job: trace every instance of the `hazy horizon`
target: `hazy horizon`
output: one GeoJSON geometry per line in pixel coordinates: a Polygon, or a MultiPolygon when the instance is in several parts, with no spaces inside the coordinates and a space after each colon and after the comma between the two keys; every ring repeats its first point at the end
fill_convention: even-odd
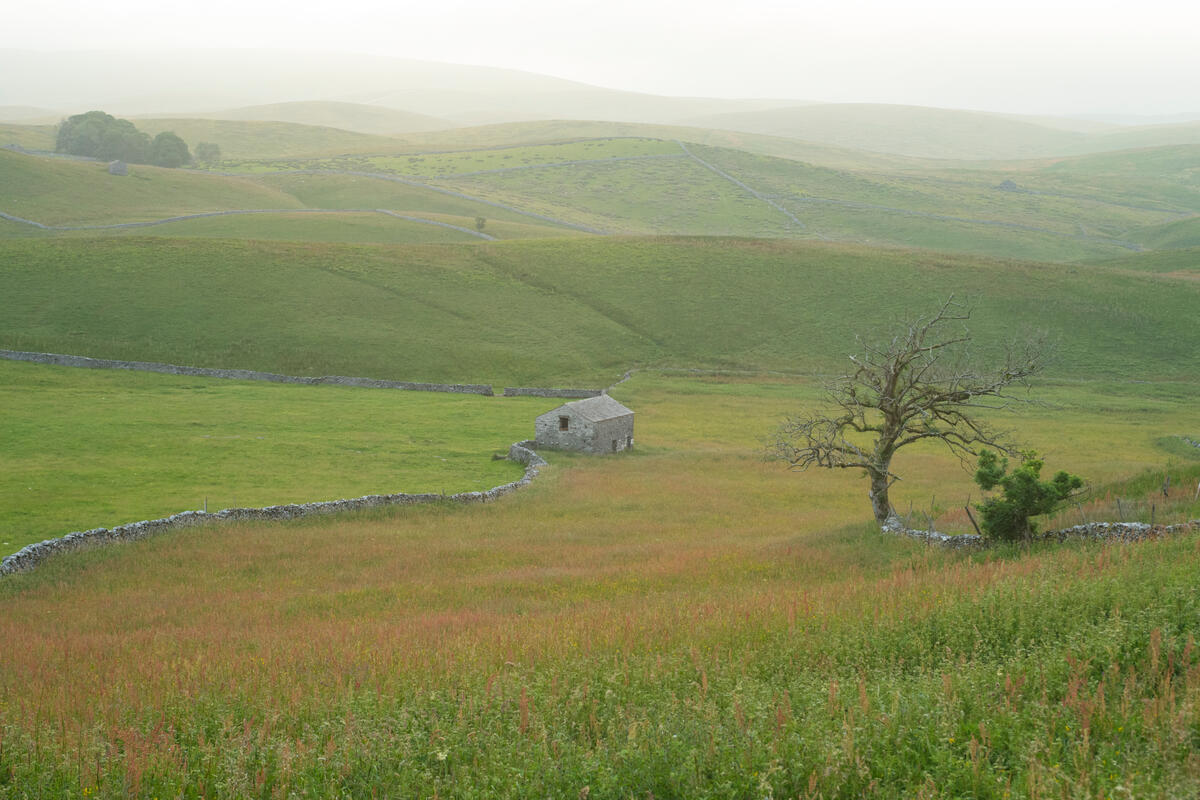
{"type": "Polygon", "coordinates": [[[358,0],[336,7],[265,0],[218,2],[200,12],[165,16],[145,0],[127,0],[116,8],[68,0],[53,7],[21,6],[7,11],[0,49],[45,53],[82,50],[136,53],[226,49],[362,55],[510,69],[613,89],[677,97],[785,99],[812,102],[900,104],[1035,115],[1167,116],[1200,112],[1200,11],[1171,2],[1146,0],[1132,16],[1127,4],[1019,1],[963,5],[931,0],[899,6],[877,2],[851,2],[832,7],[811,7],[770,0],[746,0],[732,14],[726,5],[700,1],[680,10],[673,4],[621,0],[603,5],[539,0],[499,7],[476,0],[450,0],[434,7],[358,0]]]}

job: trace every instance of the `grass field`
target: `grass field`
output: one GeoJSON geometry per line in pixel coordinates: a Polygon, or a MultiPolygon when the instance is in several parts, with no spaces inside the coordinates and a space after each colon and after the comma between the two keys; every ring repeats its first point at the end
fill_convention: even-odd
{"type": "Polygon", "coordinates": [[[818,243],[707,239],[617,239],[597,237],[459,245],[387,246],[130,238],[11,240],[0,243],[0,290],[16,301],[0,307],[0,346],[15,349],[253,369],[291,374],[347,374],[407,380],[489,382],[501,385],[607,385],[632,366],[693,366],[820,372],[838,369],[866,320],[887,321],[928,310],[931,290],[971,300],[978,307],[974,324],[985,347],[1043,329],[1058,346],[1058,368],[1064,376],[1186,380],[1200,372],[1200,329],[1184,324],[1199,301],[1200,286],[1189,273],[1160,273],[1099,266],[1052,265],[818,243]]]}
{"type": "MultiPolygon", "coordinates": [[[[285,524],[216,526],[59,558],[0,584],[3,668],[0,672],[0,792],[46,796],[283,796],[298,794],[441,796],[579,796],[735,797],[798,796],[1056,797],[1065,792],[1187,795],[1200,780],[1189,754],[1200,668],[1191,640],[1200,624],[1192,582],[1197,537],[1132,546],[1065,546],[970,556],[938,551],[870,531],[864,484],[853,475],[794,474],[759,459],[759,443],[783,413],[815,402],[814,388],[791,380],[638,375],[615,395],[639,411],[636,451],[606,460],[556,454],[543,478],[520,494],[486,507],[405,509],[285,524]]],[[[1074,383],[1044,386],[1048,407],[1013,418],[1025,437],[1050,450],[1049,464],[1084,472],[1095,485],[1169,463],[1177,487],[1200,478],[1200,461],[1168,457],[1155,441],[1189,423],[1195,386],[1112,387],[1074,383]]],[[[960,503],[969,479],[954,459],[931,448],[905,455],[902,501],[960,503]]],[[[1183,498],[1178,514],[1200,513],[1183,498]]]]}
{"type": "MultiPolygon", "coordinates": [[[[110,177],[100,164],[55,161],[12,153],[0,154],[0,176],[7,184],[2,211],[49,225],[111,224],[151,220],[184,213],[260,209],[386,209],[410,215],[448,214],[518,223],[500,233],[501,238],[559,237],[573,225],[618,234],[784,237],[925,248],[1011,258],[1058,261],[1107,259],[1141,248],[1189,247],[1200,200],[1195,164],[1199,145],[1182,145],[1071,158],[988,165],[921,162],[882,164],[866,156],[855,166],[821,166],[787,157],[757,154],[732,146],[690,145],[690,152],[673,140],[638,137],[606,138],[437,152],[390,153],[224,160],[213,174],[136,167],[128,179],[110,177]],[[416,180],[430,185],[408,185],[397,180],[416,180]]],[[[409,233],[366,229],[348,216],[344,231],[331,224],[291,225],[280,235],[277,222],[262,220],[263,238],[318,241],[462,241],[461,234],[433,229],[409,233]]],[[[254,236],[242,220],[158,228],[154,235],[254,236]]]]}
{"type": "Polygon", "coordinates": [[[85,370],[0,361],[0,404],[5,409],[0,429],[5,457],[0,469],[0,553],[8,554],[29,543],[76,530],[120,524],[204,507],[260,506],[395,492],[458,492],[490,488],[521,476],[520,468],[508,462],[493,462],[490,455],[532,435],[532,417],[553,405],[553,401],[346,388],[292,386],[112,371],[85,370]]]}
{"type": "Polygon", "coordinates": [[[110,176],[106,164],[39,158],[0,150],[0,175],[4,188],[1,211],[48,225],[74,225],[105,224],[159,219],[180,214],[236,209],[283,209],[302,206],[298,200],[280,191],[243,179],[221,177],[135,164],[126,177],[110,176]]]}
{"type": "Polygon", "coordinates": [[[259,121],[194,119],[139,119],[135,121],[137,127],[153,136],[162,131],[171,131],[182,137],[192,147],[199,142],[212,142],[218,144],[223,157],[232,159],[247,158],[273,158],[330,154],[387,152],[397,149],[398,141],[392,137],[353,132],[336,128],[277,121],[259,121]]]}
{"type": "MultiPolygon", "coordinates": [[[[1200,597],[1194,589],[1200,534],[1130,545],[1070,542],[957,553],[877,532],[861,475],[790,471],[762,457],[782,416],[821,406],[820,377],[841,372],[859,345],[952,296],[973,307],[974,356],[987,363],[1010,341],[1044,332],[1055,354],[1027,403],[983,416],[1087,483],[1087,493],[1042,526],[1117,519],[1169,522],[1200,518],[1197,398],[1200,361],[1197,150],[1187,126],[1165,133],[1177,146],[1012,162],[940,162],[727,131],[577,122],[522,123],[389,138],[284,123],[158,120],[190,141],[217,141],[237,176],[137,167],[120,179],[100,166],[0,152],[0,210],[49,224],[103,224],[227,209],[272,208],[278,213],[198,219],[134,231],[46,232],[0,219],[0,347],[288,373],[522,385],[607,385],[637,367],[612,393],[637,412],[636,449],[608,459],[554,452],[536,483],[496,503],[389,508],[282,523],[216,524],[62,556],[0,581],[0,798],[565,797],[594,798],[1178,798],[1200,796],[1200,597]],[[472,228],[480,215],[498,242],[360,211],[381,208],[472,228]],[[413,176],[478,199],[357,175],[285,174],[314,168],[413,176]],[[639,236],[591,236],[524,212],[639,236]]],[[[559,401],[272,384],[0,363],[0,555],[44,537],[195,509],[310,501],[385,492],[479,490],[515,479],[521,467],[493,459],[559,401]]],[[[891,502],[916,526],[970,532],[965,506],[981,499],[965,464],[933,446],[898,454],[891,502]]],[[[944,125],[965,151],[982,143],[1035,155],[1048,140],[1089,146],[1107,133],[958,114],[944,125]]],[[[908,118],[885,130],[859,124],[858,136],[927,147],[908,118]]],[[[1127,147],[1162,132],[1122,131],[1127,147]]]]}
{"type": "MultiPolygon", "coordinates": [[[[371,212],[359,213],[324,211],[324,212],[251,214],[211,217],[170,222],[152,227],[109,231],[107,235],[218,238],[222,239],[324,242],[426,243],[435,242],[464,242],[480,241],[473,234],[371,212]]],[[[474,219],[443,217],[439,221],[474,230],[474,219]]],[[[72,235],[95,235],[94,231],[72,235]]]]}

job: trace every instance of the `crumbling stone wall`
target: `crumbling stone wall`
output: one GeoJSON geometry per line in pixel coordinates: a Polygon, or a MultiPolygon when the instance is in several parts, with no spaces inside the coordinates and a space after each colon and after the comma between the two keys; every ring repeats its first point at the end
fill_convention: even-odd
{"type": "Polygon", "coordinates": [[[519,442],[510,446],[509,459],[526,466],[521,479],[482,491],[460,493],[449,496],[429,493],[416,494],[398,493],[310,503],[278,505],[261,508],[231,508],[212,513],[200,511],[187,511],[165,518],[136,522],[108,529],[100,528],[70,533],[62,537],[31,544],[0,561],[0,576],[30,569],[54,554],[112,542],[137,540],[160,533],[214,522],[256,520],[288,520],[302,517],[392,505],[411,505],[443,501],[454,503],[472,503],[492,501],[526,486],[539,474],[539,468],[548,463],[529,447],[530,442],[519,442]]]}

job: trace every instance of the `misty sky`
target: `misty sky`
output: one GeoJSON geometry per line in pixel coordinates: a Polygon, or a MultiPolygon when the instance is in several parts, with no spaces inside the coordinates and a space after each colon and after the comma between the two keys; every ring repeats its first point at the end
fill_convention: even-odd
{"type": "Polygon", "coordinates": [[[750,0],[667,2],[660,0],[510,0],[501,3],[482,0],[348,0],[339,3],[286,0],[220,0],[174,5],[155,0],[53,0],[47,3],[10,3],[0,30],[0,47],[42,50],[91,48],[208,47],[319,49],[524,69],[609,87],[675,95],[791,98],[816,101],[904,103],[1015,112],[1164,114],[1200,111],[1200,2],[1111,2],[920,0],[887,3],[874,0],[830,0],[821,3],[750,0]]]}

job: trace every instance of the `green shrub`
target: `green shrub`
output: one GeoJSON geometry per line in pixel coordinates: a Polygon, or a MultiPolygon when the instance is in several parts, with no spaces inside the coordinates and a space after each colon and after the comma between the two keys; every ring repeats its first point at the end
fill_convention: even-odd
{"type": "Polygon", "coordinates": [[[1037,530],[1029,517],[1050,513],[1082,486],[1084,481],[1078,476],[1060,470],[1050,482],[1042,481],[1039,476],[1044,463],[1033,450],[1022,452],[1022,465],[1008,474],[1008,458],[1000,458],[993,452],[985,450],[980,454],[979,465],[974,477],[977,484],[987,492],[999,487],[1002,491],[1001,495],[989,498],[976,506],[983,516],[982,527],[985,535],[996,539],[1013,540],[1032,536],[1037,530]]]}

